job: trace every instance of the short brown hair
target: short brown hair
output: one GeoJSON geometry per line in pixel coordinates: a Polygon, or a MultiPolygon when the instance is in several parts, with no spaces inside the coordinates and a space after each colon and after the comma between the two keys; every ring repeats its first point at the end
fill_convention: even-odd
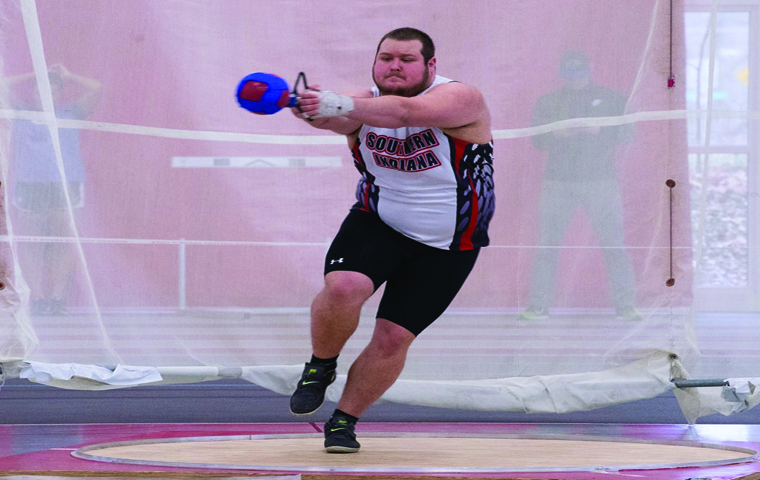
{"type": "Polygon", "coordinates": [[[426,64],[435,54],[435,46],[430,36],[420,30],[409,27],[403,27],[391,31],[384,35],[378,44],[376,56],[383,41],[389,38],[395,40],[404,41],[419,40],[422,44],[421,53],[426,64]]]}

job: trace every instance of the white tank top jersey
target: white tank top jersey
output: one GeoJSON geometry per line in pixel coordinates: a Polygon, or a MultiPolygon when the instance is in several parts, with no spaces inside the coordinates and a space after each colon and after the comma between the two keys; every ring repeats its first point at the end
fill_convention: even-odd
{"type": "MultiPolygon", "coordinates": [[[[482,144],[469,143],[447,135],[441,129],[433,127],[405,127],[394,129],[371,127],[363,124],[352,150],[355,166],[362,175],[357,188],[357,202],[352,208],[377,214],[383,222],[407,237],[435,248],[460,251],[486,246],[489,242],[487,230],[494,211],[495,203],[493,175],[493,142],[482,144]]],[[[435,86],[454,81],[437,75],[431,86],[418,95],[423,95],[435,86]]],[[[375,86],[373,90],[376,97],[380,95],[375,86]]]]}

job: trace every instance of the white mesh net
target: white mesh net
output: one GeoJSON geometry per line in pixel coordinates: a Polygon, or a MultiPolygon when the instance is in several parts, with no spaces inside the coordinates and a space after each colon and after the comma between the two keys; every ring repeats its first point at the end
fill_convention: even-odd
{"type": "MultiPolygon", "coordinates": [[[[497,207],[490,231],[491,241],[451,308],[413,344],[403,376],[385,398],[398,402],[467,408],[572,411],[651,397],[671,389],[674,375],[723,378],[757,375],[746,360],[757,349],[749,342],[760,307],[757,252],[757,73],[749,67],[757,51],[757,4],[726,11],[718,2],[572,0],[541,9],[529,2],[329,2],[314,9],[299,2],[213,1],[0,0],[2,36],[3,220],[0,358],[7,368],[20,360],[40,367],[30,376],[70,388],[94,388],[156,381],[142,369],[111,380],[65,381],[96,376],[94,366],[132,365],[163,368],[164,382],[218,378],[220,367],[280,393],[289,393],[310,351],[309,304],[321,287],[325,251],[352,203],[358,177],[343,137],[316,131],[284,112],[271,116],[254,116],[236,105],[233,89],[245,74],[266,70],[292,80],[303,70],[311,82],[338,92],[371,85],[370,69],[378,40],[390,29],[414,25],[436,40],[439,74],[479,87],[488,101],[494,128],[497,207]],[[745,311],[726,326],[719,315],[695,314],[695,309],[723,312],[745,311]],[[45,363],[64,367],[56,383],[41,373],[45,363]],[[527,320],[519,316],[531,308],[545,318],[527,320]]],[[[339,373],[344,373],[370,337],[379,292],[366,305],[360,327],[342,354],[339,373]]]]}

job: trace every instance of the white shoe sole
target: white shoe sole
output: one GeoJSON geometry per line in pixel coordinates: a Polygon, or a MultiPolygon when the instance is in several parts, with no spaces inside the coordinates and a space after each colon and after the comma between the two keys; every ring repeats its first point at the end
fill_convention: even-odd
{"type": "Polygon", "coordinates": [[[325,449],[327,453],[353,453],[358,452],[359,448],[340,446],[333,446],[329,447],[326,447],[325,449]]]}

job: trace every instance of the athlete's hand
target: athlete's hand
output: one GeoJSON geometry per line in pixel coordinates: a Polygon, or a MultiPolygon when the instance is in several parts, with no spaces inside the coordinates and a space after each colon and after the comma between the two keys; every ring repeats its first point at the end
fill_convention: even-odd
{"type": "Polygon", "coordinates": [[[330,91],[319,91],[311,88],[302,93],[299,99],[299,104],[304,118],[329,118],[337,116],[346,115],[354,109],[354,101],[352,97],[335,93],[330,91]]]}
{"type": "Polygon", "coordinates": [[[312,105],[314,98],[317,98],[316,93],[321,91],[319,85],[312,85],[307,89],[299,94],[297,102],[297,107],[291,109],[293,114],[300,119],[308,120],[312,120],[312,115],[317,114],[313,107],[307,110],[306,105],[312,105]]]}

